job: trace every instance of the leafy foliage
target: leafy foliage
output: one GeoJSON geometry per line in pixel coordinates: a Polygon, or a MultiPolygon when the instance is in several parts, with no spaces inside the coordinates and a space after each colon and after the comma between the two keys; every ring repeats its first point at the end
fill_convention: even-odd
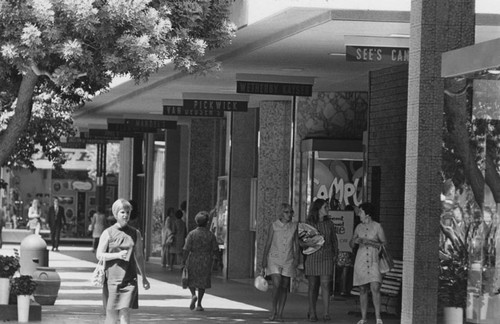
{"type": "Polygon", "coordinates": [[[138,82],[147,80],[150,75],[170,62],[178,69],[187,73],[203,73],[218,68],[218,63],[211,58],[205,57],[205,50],[227,45],[234,36],[236,28],[228,19],[231,0],[184,0],[172,1],[150,0],[24,0],[20,1],[0,0],[0,148],[0,166],[7,162],[5,154],[20,151],[4,144],[22,137],[17,144],[26,151],[13,155],[8,163],[32,166],[28,161],[28,156],[36,150],[36,144],[40,144],[44,154],[58,164],[64,162],[64,157],[60,152],[58,137],[72,134],[71,113],[96,93],[106,91],[114,76],[129,75],[138,82]],[[47,130],[55,130],[60,128],[60,132],[51,137],[47,130]],[[31,115],[32,101],[36,110],[31,115]],[[46,110],[55,110],[54,115],[46,110]],[[48,103],[47,94],[52,98],[48,103]]]}
{"type": "Polygon", "coordinates": [[[28,275],[22,275],[18,277],[16,277],[11,279],[11,293],[15,294],[16,295],[31,295],[35,292],[37,285],[37,284],[32,278],[32,276],[28,275]]]}
{"type": "Polygon", "coordinates": [[[0,255],[0,277],[3,278],[8,278],[12,276],[20,267],[19,259],[17,257],[13,256],[8,256],[0,255]]]}
{"type": "Polygon", "coordinates": [[[468,273],[468,253],[466,245],[454,228],[441,224],[441,228],[442,232],[451,243],[451,244],[440,250],[439,285],[438,294],[438,298],[443,307],[458,307],[465,308],[466,302],[467,283],[468,273]]]}

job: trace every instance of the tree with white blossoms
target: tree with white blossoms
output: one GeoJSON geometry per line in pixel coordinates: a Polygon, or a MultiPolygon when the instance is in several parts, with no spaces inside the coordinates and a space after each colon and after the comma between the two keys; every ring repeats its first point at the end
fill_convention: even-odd
{"type": "Polygon", "coordinates": [[[112,78],[119,75],[129,75],[139,82],[144,81],[160,68],[170,63],[177,69],[189,73],[202,73],[219,67],[218,62],[205,58],[205,51],[224,46],[234,37],[235,27],[228,19],[230,6],[233,0],[0,0],[0,165],[14,165],[19,164],[32,167],[31,156],[39,147],[47,157],[57,163],[65,161],[60,146],[60,137],[73,135],[72,113],[98,92],[107,90],[112,78]]]}

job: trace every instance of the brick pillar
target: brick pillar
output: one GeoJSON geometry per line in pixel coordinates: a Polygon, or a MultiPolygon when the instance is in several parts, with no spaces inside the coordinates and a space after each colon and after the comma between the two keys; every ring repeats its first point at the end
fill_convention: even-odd
{"type": "Polygon", "coordinates": [[[404,259],[403,293],[401,323],[437,323],[438,259],[438,252],[441,178],[439,174],[441,167],[441,156],[443,101],[443,80],[440,76],[442,52],[472,44],[474,39],[475,11],[474,1],[440,0],[412,0],[411,14],[409,78],[405,190],[404,259]]]}
{"type": "Polygon", "coordinates": [[[281,203],[290,201],[289,193],[290,179],[289,171],[290,169],[290,148],[291,134],[290,130],[291,114],[291,101],[269,101],[260,103],[260,143],[258,161],[258,196],[256,236],[257,242],[257,269],[260,269],[260,265],[262,260],[262,253],[267,235],[269,224],[276,220],[281,203]]]}
{"type": "Polygon", "coordinates": [[[189,166],[189,182],[188,217],[186,221],[189,230],[195,229],[196,225],[193,219],[199,211],[209,211],[215,207],[217,196],[217,184],[218,176],[222,174],[220,170],[222,161],[221,156],[221,145],[225,145],[225,120],[212,118],[193,118],[191,122],[189,166]]]}
{"type": "Polygon", "coordinates": [[[227,261],[227,278],[231,279],[240,278],[247,278],[253,275],[252,271],[254,255],[254,236],[250,229],[250,216],[251,180],[254,176],[256,172],[256,149],[257,116],[258,118],[257,109],[249,109],[248,112],[233,113],[231,130],[231,152],[229,198],[228,240],[227,261]]]}

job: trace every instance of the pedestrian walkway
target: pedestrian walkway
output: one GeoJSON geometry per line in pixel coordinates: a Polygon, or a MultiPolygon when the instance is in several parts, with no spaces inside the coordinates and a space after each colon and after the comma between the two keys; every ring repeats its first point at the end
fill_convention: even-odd
{"type": "MultiPolygon", "coordinates": [[[[274,323],[268,320],[271,300],[271,291],[264,293],[257,290],[251,285],[250,281],[244,282],[214,278],[212,282],[212,288],[207,290],[203,302],[204,312],[189,310],[190,296],[189,290],[184,290],[180,285],[180,270],[167,271],[158,264],[148,262],[147,271],[151,286],[150,291],[140,288],[139,309],[132,311],[132,323],[274,323]]],[[[49,266],[57,270],[61,278],[61,286],[58,297],[54,306],[42,306],[42,321],[37,323],[57,324],[104,323],[104,317],[101,298],[101,289],[90,285],[89,281],[96,262],[94,255],[88,247],[63,247],[57,252],[49,252],[49,266]]],[[[333,319],[328,323],[345,324],[357,323],[359,317],[347,313],[359,311],[353,298],[337,298],[332,302],[330,313],[333,319]]],[[[289,294],[285,310],[285,323],[307,323],[306,314],[308,305],[307,296],[300,294],[289,294]]],[[[14,250],[19,245],[4,245],[0,252],[4,254],[13,255],[14,250]]],[[[383,323],[388,324],[401,323],[395,316],[386,316],[383,323]]],[[[320,299],[318,305],[318,317],[322,314],[320,299]]],[[[368,323],[375,323],[373,316],[368,323]]]]}

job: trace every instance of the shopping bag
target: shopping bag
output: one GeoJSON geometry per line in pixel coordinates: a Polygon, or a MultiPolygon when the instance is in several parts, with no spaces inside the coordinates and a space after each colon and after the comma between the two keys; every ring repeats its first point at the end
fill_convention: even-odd
{"type": "Polygon", "coordinates": [[[387,251],[384,245],[382,245],[380,249],[379,256],[379,269],[380,273],[384,274],[390,271],[394,266],[393,258],[392,257],[387,251]]]}
{"type": "Polygon", "coordinates": [[[184,266],[183,271],[182,269],[181,280],[183,290],[188,288],[188,271],[187,266],[184,266]]]}
{"type": "Polygon", "coordinates": [[[93,273],[91,278],[91,282],[93,286],[102,287],[104,283],[105,279],[105,263],[104,258],[100,258],[98,263],[93,273]]]}

